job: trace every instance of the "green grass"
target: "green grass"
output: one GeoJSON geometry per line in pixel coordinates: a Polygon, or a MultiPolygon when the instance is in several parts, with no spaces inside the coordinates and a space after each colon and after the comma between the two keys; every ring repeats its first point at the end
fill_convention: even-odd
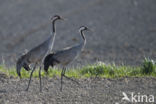
{"type": "MultiPolygon", "coordinates": [[[[143,65],[137,66],[123,66],[125,65],[119,66],[114,65],[116,64],[109,64],[107,65],[101,62],[100,62],[90,65],[85,66],[81,68],[69,69],[66,71],[66,75],[70,77],[80,78],[97,77],[113,78],[124,77],[128,76],[129,77],[140,77],[149,76],[156,77],[156,63],[152,60],[145,58],[142,64],[143,65]]],[[[0,73],[4,73],[9,76],[18,77],[16,73],[16,71],[15,67],[9,68],[9,69],[7,68],[3,65],[1,65],[0,68],[0,73]]],[[[49,77],[60,76],[61,74],[61,69],[54,68],[50,68],[48,74],[49,77]]],[[[28,72],[23,69],[21,71],[22,78],[28,78],[30,74],[31,71],[28,72]]],[[[38,70],[37,68],[33,74],[33,77],[38,77],[38,70]]],[[[46,76],[45,72],[43,70],[41,74],[42,76],[46,76]]]]}

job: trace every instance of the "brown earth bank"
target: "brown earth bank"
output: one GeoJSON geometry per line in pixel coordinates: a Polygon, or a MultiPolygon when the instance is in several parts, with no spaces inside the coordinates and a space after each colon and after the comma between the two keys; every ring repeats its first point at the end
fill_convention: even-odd
{"type": "Polygon", "coordinates": [[[65,22],[57,22],[57,33],[56,40],[54,46],[54,51],[61,49],[68,46],[71,46],[78,43],[80,39],[78,29],[80,26],[85,25],[89,28],[93,30],[93,32],[86,32],[87,43],[85,49],[82,53],[80,57],[73,63],[79,65],[90,63],[95,63],[95,61],[102,61],[110,63],[114,62],[118,64],[139,65],[145,57],[149,57],[156,60],[156,40],[156,0],[67,0],[40,0],[36,1],[30,0],[0,0],[0,63],[7,63],[7,65],[11,65],[15,64],[18,57],[23,53],[25,49],[29,50],[36,46],[40,43],[44,41],[49,35],[51,30],[51,26],[50,19],[52,15],[58,14],[62,16],[68,20],[65,22]]]}
{"type": "MultiPolygon", "coordinates": [[[[24,79],[18,80],[20,79],[11,77],[9,78],[2,74],[0,76],[0,103],[7,104],[13,104],[17,103],[22,104],[131,104],[131,102],[120,100],[123,98],[123,94],[121,93],[125,92],[130,98],[132,92],[137,96],[136,98],[137,100],[137,97],[142,95],[146,95],[149,100],[149,95],[155,96],[154,100],[156,103],[156,78],[148,77],[129,77],[113,79],[103,78],[99,78],[95,79],[91,78],[83,79],[76,79],[80,84],[79,86],[75,83],[68,80],[64,79],[63,90],[64,91],[60,92],[60,78],[56,77],[54,78],[50,78],[44,77],[42,81],[43,88],[42,93],[39,90],[39,80],[35,78],[33,78],[31,85],[28,92],[24,91],[25,90],[28,83],[28,79],[24,79]]],[[[144,102],[140,104],[148,104],[144,102]]]]}

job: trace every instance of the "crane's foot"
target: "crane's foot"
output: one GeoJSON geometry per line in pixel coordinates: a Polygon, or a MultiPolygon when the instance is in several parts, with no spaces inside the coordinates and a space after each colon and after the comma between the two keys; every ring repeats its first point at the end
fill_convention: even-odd
{"type": "Polygon", "coordinates": [[[28,91],[28,88],[26,88],[25,91],[28,91]]]}
{"type": "Polygon", "coordinates": [[[63,74],[64,77],[74,82],[79,85],[80,85],[79,82],[71,78],[64,75],[63,74]]]}
{"type": "Polygon", "coordinates": [[[63,82],[61,78],[61,85],[60,90],[62,93],[62,90],[63,82]]]}
{"type": "Polygon", "coordinates": [[[40,92],[42,92],[42,87],[40,87],[40,92]]]}
{"type": "Polygon", "coordinates": [[[96,75],[95,78],[92,79],[92,81],[95,81],[100,78],[96,75]]]}
{"type": "Polygon", "coordinates": [[[62,86],[60,89],[61,93],[62,91],[62,86]]]}

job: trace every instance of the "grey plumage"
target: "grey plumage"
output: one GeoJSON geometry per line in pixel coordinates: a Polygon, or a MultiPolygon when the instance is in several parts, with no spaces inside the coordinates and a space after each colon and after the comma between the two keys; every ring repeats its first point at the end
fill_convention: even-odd
{"type": "Polygon", "coordinates": [[[41,71],[43,60],[45,57],[52,49],[55,38],[56,33],[55,30],[55,21],[58,20],[63,19],[60,16],[56,15],[52,18],[52,30],[53,30],[50,36],[42,43],[36,47],[32,49],[27,53],[25,55],[21,56],[17,62],[16,66],[17,74],[21,77],[20,71],[22,66],[23,68],[25,64],[26,68],[25,66],[26,71],[27,69],[31,69],[29,67],[30,64],[35,64],[35,66],[34,66],[32,71],[30,77],[27,89],[26,90],[30,89],[29,88],[29,87],[31,80],[32,75],[36,67],[36,65],[39,65],[40,67],[39,71],[40,85],[40,91],[42,90],[41,81],[41,71]]]}
{"type": "Polygon", "coordinates": [[[83,49],[86,43],[86,41],[85,37],[83,33],[83,31],[88,30],[89,30],[87,27],[83,26],[79,29],[80,34],[82,37],[81,42],[77,45],[70,47],[68,47],[64,49],[48,55],[45,57],[44,64],[44,69],[47,73],[48,71],[49,66],[53,66],[52,67],[57,64],[61,64],[63,67],[61,75],[61,89],[60,89],[62,92],[62,81],[63,77],[70,79],[66,76],[65,75],[66,66],[79,56],[79,55],[83,49]]]}

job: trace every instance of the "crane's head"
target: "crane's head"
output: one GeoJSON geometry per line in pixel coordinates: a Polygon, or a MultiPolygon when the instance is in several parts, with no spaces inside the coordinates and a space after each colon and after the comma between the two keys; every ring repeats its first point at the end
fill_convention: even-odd
{"type": "Polygon", "coordinates": [[[86,31],[84,30],[90,31],[90,29],[89,28],[85,26],[81,26],[79,29],[79,31],[86,31]]]}
{"type": "Polygon", "coordinates": [[[52,21],[59,20],[65,20],[60,16],[58,15],[54,15],[51,19],[52,21]]]}

